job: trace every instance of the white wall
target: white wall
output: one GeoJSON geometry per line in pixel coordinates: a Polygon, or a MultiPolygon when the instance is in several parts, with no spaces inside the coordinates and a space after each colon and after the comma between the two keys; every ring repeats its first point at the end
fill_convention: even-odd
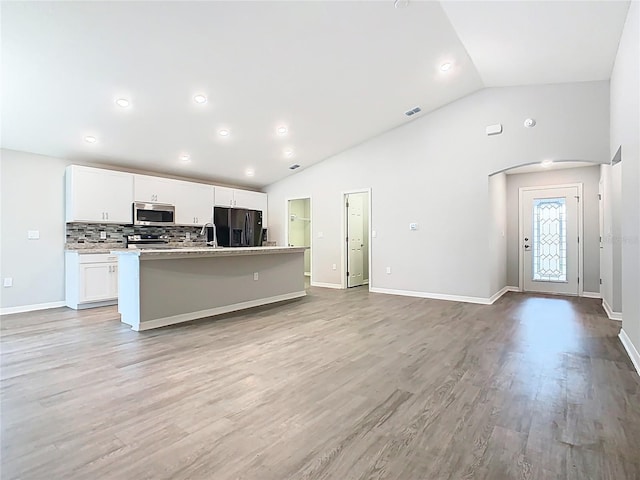
{"type": "Polygon", "coordinates": [[[489,239],[488,243],[490,255],[490,296],[498,292],[504,287],[508,285],[513,286],[507,282],[507,175],[504,173],[499,173],[489,177],[489,191],[491,219],[489,233],[489,239]]]}
{"type": "Polygon", "coordinates": [[[601,165],[602,203],[603,210],[602,243],[600,262],[600,275],[602,279],[601,292],[602,298],[612,312],[617,315],[621,315],[622,307],[622,234],[621,215],[622,211],[621,178],[622,164],[612,165],[601,165]]]}
{"type": "Polygon", "coordinates": [[[378,233],[371,246],[370,284],[376,288],[486,298],[491,295],[490,262],[487,254],[491,211],[487,186],[487,175],[513,166],[536,162],[549,158],[556,160],[581,160],[603,163],[609,161],[609,82],[587,82],[573,84],[496,88],[482,90],[352,148],[268,187],[271,237],[284,244],[285,199],[309,194],[313,195],[313,277],[316,282],[340,285],[340,272],[331,270],[332,263],[340,264],[341,246],[340,229],[341,192],[369,187],[373,190],[371,228],[378,233]],[[498,122],[504,125],[503,135],[487,137],[485,126],[498,122]],[[523,128],[523,120],[530,116],[538,122],[535,128],[523,128]],[[409,222],[418,222],[419,231],[409,232],[409,222]],[[392,268],[391,276],[384,273],[387,266],[392,268]]]}
{"type": "Polygon", "coordinates": [[[622,234],[622,305],[623,329],[635,346],[636,350],[640,351],[640,183],[640,72],[640,2],[631,2],[612,74],[610,106],[611,110],[611,131],[610,156],[614,155],[620,145],[622,146],[621,178],[622,206],[621,212],[622,234]]]}
{"type": "Polygon", "coordinates": [[[600,277],[600,257],[599,238],[600,234],[598,193],[599,189],[600,169],[598,165],[588,167],[554,170],[531,173],[507,175],[507,212],[508,232],[507,247],[508,283],[512,286],[519,286],[519,255],[521,243],[519,237],[519,188],[524,187],[568,184],[573,183],[583,183],[583,230],[584,266],[583,279],[585,292],[599,293],[600,289],[599,281],[600,277]]]}
{"type": "Polygon", "coordinates": [[[0,264],[0,278],[13,277],[13,288],[2,288],[1,308],[64,301],[64,250],[65,236],[64,193],[64,171],[68,162],[55,158],[6,150],[2,150],[0,162],[1,179],[0,264]],[[27,230],[40,230],[40,240],[27,240],[27,230]]]}

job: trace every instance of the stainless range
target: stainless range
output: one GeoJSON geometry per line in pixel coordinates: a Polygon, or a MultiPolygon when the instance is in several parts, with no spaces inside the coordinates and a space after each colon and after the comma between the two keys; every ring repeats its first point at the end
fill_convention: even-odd
{"type": "Polygon", "coordinates": [[[127,249],[166,249],[179,248],[169,246],[169,237],[165,235],[127,235],[127,249]]]}

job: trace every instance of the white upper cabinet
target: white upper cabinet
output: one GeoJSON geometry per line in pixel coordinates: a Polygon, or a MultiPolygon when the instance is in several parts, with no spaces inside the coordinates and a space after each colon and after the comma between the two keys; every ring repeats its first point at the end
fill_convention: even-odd
{"type": "Polygon", "coordinates": [[[139,202],[175,205],[175,224],[180,225],[203,225],[212,221],[213,213],[213,206],[259,210],[263,212],[263,225],[267,229],[267,195],[263,193],[158,177],[128,173],[83,166],[72,165],[66,168],[66,222],[133,224],[132,203],[139,202]]]}
{"type": "Polygon", "coordinates": [[[202,225],[212,222],[212,217],[214,201],[214,187],[210,185],[189,182],[183,181],[179,181],[177,185],[178,191],[178,195],[175,204],[175,223],[179,225],[202,225]]]}
{"type": "Polygon", "coordinates": [[[221,187],[215,186],[215,206],[219,206],[235,208],[242,208],[254,210],[259,210],[263,212],[263,226],[267,229],[267,194],[258,192],[221,187]]]}
{"type": "Polygon", "coordinates": [[[243,190],[234,190],[234,207],[265,211],[267,206],[267,200],[266,202],[267,195],[263,193],[243,190]]]}
{"type": "Polygon", "coordinates": [[[215,186],[215,197],[214,199],[215,201],[214,206],[233,207],[234,205],[234,189],[225,187],[215,186]]]}
{"type": "Polygon", "coordinates": [[[175,205],[178,200],[180,187],[179,184],[184,182],[176,180],[145,175],[140,175],[136,174],[134,177],[134,200],[137,202],[148,202],[175,205]]]}
{"type": "Polygon", "coordinates": [[[66,168],[66,222],[118,223],[127,224],[132,222],[133,184],[133,174],[100,169],[96,168],[73,165],[66,168]]]}

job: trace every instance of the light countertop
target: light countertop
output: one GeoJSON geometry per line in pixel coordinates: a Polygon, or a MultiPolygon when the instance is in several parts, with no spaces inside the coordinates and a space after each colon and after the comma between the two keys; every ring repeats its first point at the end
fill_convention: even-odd
{"type": "Polygon", "coordinates": [[[166,249],[153,249],[149,248],[141,249],[114,249],[108,253],[120,255],[136,256],[143,260],[164,259],[196,257],[219,257],[238,256],[295,253],[303,252],[309,247],[270,246],[272,247],[221,247],[217,248],[209,247],[181,247],[166,249]]]}

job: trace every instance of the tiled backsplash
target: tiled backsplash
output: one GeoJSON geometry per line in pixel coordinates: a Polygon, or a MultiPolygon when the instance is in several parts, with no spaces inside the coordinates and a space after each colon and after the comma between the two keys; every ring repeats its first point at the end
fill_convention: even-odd
{"type": "Polygon", "coordinates": [[[186,246],[191,246],[202,245],[206,240],[206,235],[200,236],[201,227],[193,226],[168,226],[164,227],[152,226],[141,226],[106,224],[72,223],[66,223],[66,241],[67,245],[75,245],[79,244],[92,245],[99,247],[103,244],[121,244],[123,248],[126,244],[126,236],[137,234],[146,234],[167,235],[170,243],[175,244],[183,244],[186,246]],[[100,239],[100,232],[106,232],[106,239],[100,239]],[[190,235],[190,240],[185,240],[188,232],[190,235]]]}

